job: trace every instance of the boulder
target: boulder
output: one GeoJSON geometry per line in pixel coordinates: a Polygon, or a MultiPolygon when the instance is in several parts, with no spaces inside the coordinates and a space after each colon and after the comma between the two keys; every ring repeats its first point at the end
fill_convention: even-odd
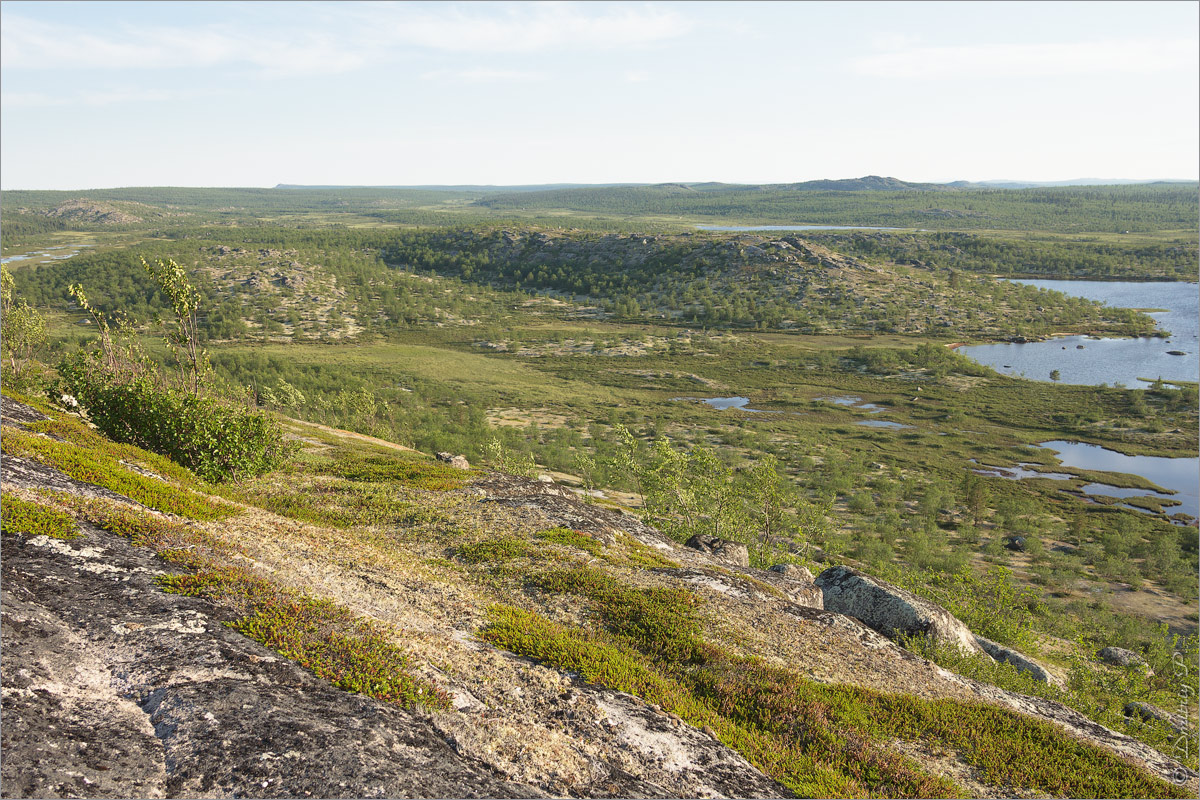
{"type": "Polygon", "coordinates": [[[1146,661],[1138,654],[1134,652],[1123,648],[1112,646],[1106,646],[1097,652],[1097,656],[1105,663],[1115,666],[1124,667],[1147,667],[1146,661]]]}
{"type": "Polygon", "coordinates": [[[686,541],[686,546],[706,553],[712,556],[714,560],[734,566],[749,567],[749,552],[747,546],[744,544],[703,534],[696,534],[686,541]]]}
{"type": "Polygon", "coordinates": [[[1157,721],[1171,728],[1178,733],[1185,733],[1189,727],[1187,720],[1182,717],[1172,714],[1157,706],[1148,703],[1137,701],[1131,701],[1123,707],[1124,716],[1140,718],[1143,722],[1157,721]]]}
{"type": "Polygon", "coordinates": [[[1006,540],[1005,547],[1010,550],[1016,552],[1025,552],[1027,548],[1026,538],[1021,536],[1011,536],[1006,540]]]}
{"type": "Polygon", "coordinates": [[[470,466],[468,460],[462,455],[454,455],[448,452],[438,452],[435,457],[440,461],[446,462],[452,467],[464,470],[469,470],[470,466]]]}
{"type": "Polygon", "coordinates": [[[776,564],[770,567],[770,571],[777,573],[788,579],[810,582],[814,582],[814,577],[811,572],[805,567],[793,564],[776,564]]]}
{"type": "Polygon", "coordinates": [[[976,635],[974,640],[988,655],[998,662],[1011,664],[1020,672],[1030,675],[1034,680],[1061,688],[1065,688],[1064,682],[1052,674],[1043,666],[1022,653],[980,636],[976,635]]]}
{"type": "Polygon", "coordinates": [[[893,585],[846,566],[836,566],[825,570],[817,577],[815,583],[821,589],[824,609],[855,617],[871,628],[893,640],[901,634],[925,635],[937,643],[952,646],[969,655],[979,654],[984,652],[966,625],[940,606],[893,585]]]}

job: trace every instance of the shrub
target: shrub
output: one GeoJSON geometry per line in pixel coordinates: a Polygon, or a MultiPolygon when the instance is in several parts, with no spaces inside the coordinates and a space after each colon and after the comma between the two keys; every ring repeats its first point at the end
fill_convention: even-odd
{"type": "Polygon", "coordinates": [[[120,373],[108,369],[94,356],[81,352],[63,361],[58,367],[68,389],[87,410],[92,420],[102,432],[118,442],[129,443],[167,456],[197,473],[203,479],[214,483],[261,474],[277,468],[291,455],[295,447],[284,442],[281,425],[267,415],[221,399],[162,386],[146,372],[120,373]]]}

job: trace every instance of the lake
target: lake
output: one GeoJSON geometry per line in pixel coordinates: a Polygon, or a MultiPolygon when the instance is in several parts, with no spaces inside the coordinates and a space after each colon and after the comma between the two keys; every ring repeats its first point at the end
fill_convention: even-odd
{"type": "Polygon", "coordinates": [[[1160,329],[1172,332],[1168,339],[1153,337],[1096,339],[1084,336],[1057,337],[1047,341],[1023,344],[1001,343],[959,348],[959,352],[1004,374],[1048,382],[1051,370],[1058,370],[1063,383],[1092,385],[1121,383],[1130,388],[1147,386],[1139,378],[1191,381],[1200,381],[1200,293],[1196,284],[1185,282],[1125,282],[1038,280],[1021,280],[1016,282],[1102,302],[1114,307],[1168,309],[1151,314],[1160,329]],[[1171,350],[1187,353],[1182,356],[1170,355],[1171,350]]]}
{"type": "MultiPolygon", "coordinates": [[[[1182,511],[1194,517],[1200,516],[1200,488],[1197,477],[1200,472],[1200,458],[1172,458],[1126,455],[1091,444],[1055,440],[1039,444],[1056,452],[1063,465],[1074,468],[1110,472],[1121,472],[1139,475],[1148,479],[1160,486],[1175,491],[1171,498],[1180,501],[1181,505],[1172,508],[1168,513],[1182,511]]],[[[1090,493],[1117,496],[1154,496],[1154,492],[1140,491],[1126,495],[1116,495],[1110,488],[1100,488],[1090,493]]]]}

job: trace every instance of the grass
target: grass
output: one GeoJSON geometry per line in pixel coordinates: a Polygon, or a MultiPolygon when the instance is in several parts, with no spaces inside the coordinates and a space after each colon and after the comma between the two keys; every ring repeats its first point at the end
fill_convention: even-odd
{"type": "Polygon", "coordinates": [[[166,561],[191,569],[200,569],[217,562],[231,559],[240,554],[240,550],[203,529],[121,503],[106,499],[81,497],[61,492],[50,492],[46,495],[74,515],[110,532],[128,538],[134,546],[150,548],[166,561]]]}
{"type": "Polygon", "coordinates": [[[354,482],[388,483],[428,491],[447,491],[461,487],[473,473],[434,462],[415,454],[364,455],[351,452],[334,459],[314,461],[310,466],[310,471],[320,474],[333,475],[354,482]]]}
{"type": "Polygon", "coordinates": [[[349,479],[312,476],[301,469],[289,472],[272,474],[245,481],[240,486],[223,486],[216,489],[225,497],[290,518],[325,526],[344,529],[366,525],[412,525],[425,524],[443,519],[440,512],[421,502],[419,494],[385,482],[357,482],[349,479]]]}

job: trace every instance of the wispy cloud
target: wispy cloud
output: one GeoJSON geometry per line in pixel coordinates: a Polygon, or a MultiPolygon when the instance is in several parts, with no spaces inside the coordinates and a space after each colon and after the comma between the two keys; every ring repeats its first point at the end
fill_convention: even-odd
{"type": "Polygon", "coordinates": [[[217,92],[205,90],[195,90],[182,92],[153,89],[123,88],[113,88],[58,94],[42,92],[3,92],[0,96],[0,104],[5,108],[74,107],[101,107],[120,104],[133,103],[144,104],[217,94],[217,92]]]}
{"type": "Polygon", "coordinates": [[[433,70],[421,74],[421,78],[427,80],[440,80],[469,83],[510,82],[520,82],[545,80],[547,76],[542,72],[479,68],[481,69],[447,70],[433,70]]]}
{"type": "Polygon", "coordinates": [[[628,70],[624,72],[623,76],[626,81],[632,83],[640,83],[650,80],[650,75],[647,71],[641,70],[628,70]]]}
{"type": "Polygon", "coordinates": [[[1180,39],[1165,41],[1118,41],[1026,44],[986,44],[911,48],[861,57],[854,62],[854,71],[865,75],[888,78],[932,78],[1029,77],[1110,73],[1140,74],[1169,71],[1195,70],[1200,57],[1196,40],[1180,39]]]}
{"type": "Polygon", "coordinates": [[[598,4],[553,2],[530,4],[461,4],[430,10],[406,4],[367,7],[364,11],[386,25],[383,33],[393,41],[436,50],[457,52],[524,53],[547,50],[578,49],[611,49],[650,44],[685,35],[693,25],[674,8],[647,4],[611,6],[598,4]]]}
{"type": "Polygon", "coordinates": [[[275,75],[342,72],[365,65],[366,57],[332,35],[319,33],[266,36],[231,30],[224,25],[192,28],[124,26],[119,32],[98,33],[70,25],[51,23],[7,14],[0,35],[0,63],[4,68],[49,69],[148,69],[201,68],[244,65],[267,75],[275,75]]]}
{"type": "Polygon", "coordinates": [[[608,50],[652,44],[684,35],[692,27],[684,16],[671,7],[568,3],[497,4],[481,3],[426,6],[404,3],[361,3],[335,6],[312,5],[286,6],[299,14],[283,24],[267,26],[261,18],[190,27],[152,26],[129,23],[106,29],[88,28],[6,12],[0,39],[0,65],[8,69],[104,69],[247,68],[260,75],[275,76],[341,73],[394,60],[399,56],[424,51],[482,54],[529,54],[544,51],[608,50]]]}

